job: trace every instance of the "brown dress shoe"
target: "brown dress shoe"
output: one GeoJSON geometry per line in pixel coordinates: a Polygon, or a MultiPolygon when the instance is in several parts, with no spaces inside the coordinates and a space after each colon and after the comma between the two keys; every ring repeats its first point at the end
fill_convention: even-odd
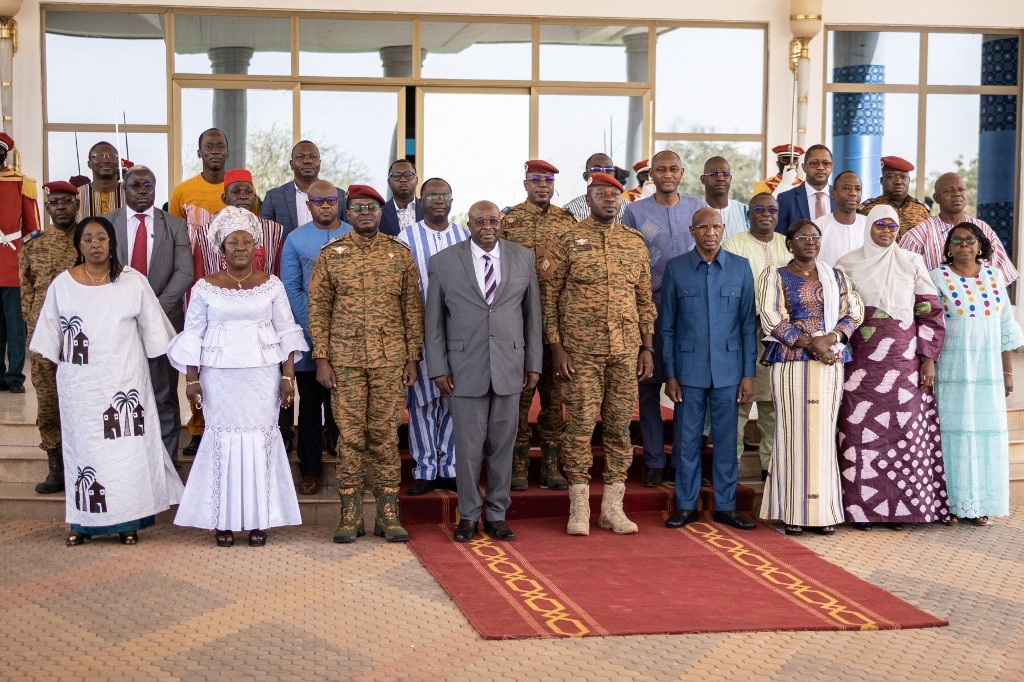
{"type": "Polygon", "coordinates": [[[312,476],[304,476],[299,487],[299,494],[308,495],[317,494],[319,487],[319,483],[316,477],[312,476]]]}

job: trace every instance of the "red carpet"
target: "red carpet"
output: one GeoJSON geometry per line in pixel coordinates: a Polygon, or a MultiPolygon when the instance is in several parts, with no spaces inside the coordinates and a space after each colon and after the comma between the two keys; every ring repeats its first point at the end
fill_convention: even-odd
{"type": "Polygon", "coordinates": [[[680,530],[664,528],[662,512],[639,512],[630,516],[641,527],[638,535],[618,536],[597,527],[595,513],[590,537],[570,537],[565,534],[566,516],[520,520],[510,524],[518,540],[504,544],[479,535],[471,544],[452,541],[452,525],[419,525],[412,529],[410,547],[485,639],[779,630],[874,630],[940,626],[948,624],[827,562],[799,544],[762,525],[748,533],[718,524],[697,523],[680,530]]]}

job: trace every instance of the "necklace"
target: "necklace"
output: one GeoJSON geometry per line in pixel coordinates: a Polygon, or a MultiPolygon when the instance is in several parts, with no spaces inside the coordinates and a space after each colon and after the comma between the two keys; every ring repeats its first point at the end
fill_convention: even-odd
{"type": "Polygon", "coordinates": [[[92,281],[94,285],[99,285],[103,283],[107,278],[109,276],[109,272],[105,272],[99,279],[94,278],[87,268],[85,266],[84,270],[88,278],[92,281]]]}
{"type": "Polygon", "coordinates": [[[241,278],[237,278],[232,275],[227,270],[223,271],[232,279],[236,281],[237,288],[242,289],[242,283],[252,275],[254,271],[251,265],[250,270],[246,276],[241,278]]]}
{"type": "Polygon", "coordinates": [[[812,270],[805,270],[801,267],[797,265],[795,260],[790,262],[790,265],[806,278],[810,276],[812,270]]]}

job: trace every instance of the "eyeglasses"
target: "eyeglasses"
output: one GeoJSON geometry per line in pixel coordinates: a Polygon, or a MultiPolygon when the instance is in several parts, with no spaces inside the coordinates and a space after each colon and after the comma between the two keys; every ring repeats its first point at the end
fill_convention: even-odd
{"type": "Polygon", "coordinates": [[[133,182],[126,185],[127,188],[134,191],[145,190],[155,190],[155,183],[151,182],[133,182]]]}
{"type": "Polygon", "coordinates": [[[110,239],[104,235],[96,238],[83,238],[80,243],[87,246],[94,244],[103,244],[107,243],[110,239]]]}
{"type": "Polygon", "coordinates": [[[753,206],[749,209],[757,214],[762,214],[767,213],[774,216],[778,214],[780,210],[776,207],[770,206],[753,206]]]}
{"type": "Polygon", "coordinates": [[[818,160],[812,161],[806,161],[804,165],[811,168],[820,168],[822,169],[834,167],[834,163],[832,161],[818,160]]]}
{"type": "Polygon", "coordinates": [[[335,196],[331,196],[327,197],[310,197],[309,201],[316,205],[318,207],[325,205],[332,206],[338,203],[339,199],[335,196]]]}
{"type": "Polygon", "coordinates": [[[483,218],[470,221],[470,225],[471,224],[478,227],[497,227],[501,225],[501,221],[499,219],[487,218],[483,218]]]}
{"type": "Polygon", "coordinates": [[[598,173],[613,174],[615,170],[615,166],[595,166],[589,168],[589,172],[594,173],[598,173]]]}
{"type": "Polygon", "coordinates": [[[717,232],[724,231],[726,226],[720,223],[714,223],[710,224],[702,224],[693,226],[695,230],[700,231],[713,231],[717,232]]]}
{"type": "Polygon", "coordinates": [[[66,197],[52,197],[47,199],[46,204],[49,206],[68,206],[72,205],[77,201],[77,197],[68,196],[66,197]]]}
{"type": "Polygon", "coordinates": [[[452,201],[453,197],[452,193],[446,193],[442,194],[428,194],[423,197],[424,202],[431,203],[439,199],[448,202],[452,201]]]}
{"type": "Polygon", "coordinates": [[[895,232],[899,230],[899,225],[891,222],[887,222],[884,220],[879,220],[874,222],[873,223],[873,227],[890,231],[891,232],[895,232]]]}
{"type": "Polygon", "coordinates": [[[380,205],[376,203],[368,203],[366,204],[355,204],[350,206],[349,209],[353,214],[366,213],[373,213],[380,209],[380,205]]]}
{"type": "Polygon", "coordinates": [[[731,178],[732,176],[731,172],[719,171],[713,171],[704,174],[706,177],[714,179],[720,178],[727,179],[731,178]]]}
{"type": "Polygon", "coordinates": [[[89,159],[96,161],[116,160],[119,156],[115,153],[95,153],[89,155],[89,159]]]}
{"type": "Polygon", "coordinates": [[[818,235],[801,235],[793,238],[793,240],[798,242],[805,243],[809,241],[814,243],[818,243],[822,240],[822,236],[818,235]]]}
{"type": "Polygon", "coordinates": [[[388,177],[393,180],[399,180],[403,178],[410,179],[416,177],[416,172],[412,171],[406,171],[402,172],[391,172],[388,177]]]}
{"type": "Polygon", "coordinates": [[[555,181],[554,175],[547,175],[541,176],[537,175],[533,175],[526,178],[526,180],[534,184],[547,183],[549,184],[555,181]]]}
{"type": "Polygon", "coordinates": [[[943,190],[937,193],[943,196],[951,196],[955,194],[964,195],[968,192],[965,186],[958,186],[956,187],[951,187],[943,190]]]}
{"type": "Polygon", "coordinates": [[[950,239],[950,244],[954,246],[968,245],[972,245],[978,243],[978,239],[974,237],[969,237],[965,238],[954,238],[950,239]]]}

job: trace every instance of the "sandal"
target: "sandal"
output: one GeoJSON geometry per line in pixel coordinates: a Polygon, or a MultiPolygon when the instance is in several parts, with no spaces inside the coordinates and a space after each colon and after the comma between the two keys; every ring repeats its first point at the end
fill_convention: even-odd
{"type": "Polygon", "coordinates": [[[81,532],[71,531],[68,535],[66,541],[66,546],[69,547],[84,545],[85,540],[90,538],[90,536],[81,532]]]}
{"type": "Polygon", "coordinates": [[[793,526],[787,525],[785,528],[785,534],[792,536],[802,535],[804,529],[800,526],[793,526]]]}
{"type": "Polygon", "coordinates": [[[834,526],[825,526],[823,527],[813,527],[812,530],[816,533],[820,535],[831,535],[835,534],[836,530],[834,526]]]}
{"type": "Polygon", "coordinates": [[[131,532],[119,533],[119,540],[121,544],[126,545],[134,545],[138,543],[139,537],[137,531],[129,531],[131,532]]]}
{"type": "Polygon", "coordinates": [[[250,547],[261,547],[265,546],[267,539],[267,532],[260,530],[252,530],[249,534],[249,539],[248,543],[250,547]]]}
{"type": "Polygon", "coordinates": [[[981,527],[987,526],[989,523],[989,517],[987,516],[980,517],[968,519],[974,526],[981,527]]]}
{"type": "Polygon", "coordinates": [[[233,531],[229,530],[225,531],[216,530],[215,533],[216,545],[219,547],[232,547],[234,543],[233,531]]]}

